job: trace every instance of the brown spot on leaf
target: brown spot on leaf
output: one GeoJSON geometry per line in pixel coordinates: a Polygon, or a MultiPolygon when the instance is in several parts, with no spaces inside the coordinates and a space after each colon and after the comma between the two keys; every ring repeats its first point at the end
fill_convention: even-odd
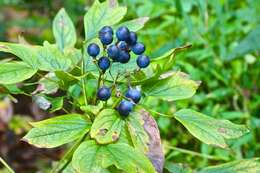
{"type": "Polygon", "coordinates": [[[144,25],[149,19],[149,17],[143,17],[138,19],[137,18],[136,22],[141,25],[144,25]]]}
{"type": "Polygon", "coordinates": [[[8,49],[8,47],[3,45],[0,45],[0,48],[7,49],[8,49]]]}
{"type": "Polygon", "coordinates": [[[104,136],[107,132],[109,130],[105,129],[100,129],[98,134],[102,136],[104,136]]]}
{"type": "Polygon", "coordinates": [[[113,141],[117,141],[119,137],[118,133],[116,132],[114,132],[114,134],[112,136],[113,141]]]}
{"type": "Polygon", "coordinates": [[[66,27],[65,26],[65,21],[63,17],[62,15],[62,17],[59,21],[59,26],[62,28],[66,27]]]}
{"type": "Polygon", "coordinates": [[[115,0],[109,0],[109,7],[111,8],[115,8],[117,5],[117,1],[115,0]]]}
{"type": "Polygon", "coordinates": [[[203,82],[201,81],[195,81],[198,86],[203,82]]]}
{"type": "Polygon", "coordinates": [[[224,128],[218,128],[218,132],[222,133],[226,133],[226,129],[224,128]]]}

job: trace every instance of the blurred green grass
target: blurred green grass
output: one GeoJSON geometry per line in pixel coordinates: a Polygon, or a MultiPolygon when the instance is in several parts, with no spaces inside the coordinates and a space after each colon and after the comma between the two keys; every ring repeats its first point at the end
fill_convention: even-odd
{"type": "MultiPolygon", "coordinates": [[[[145,100],[150,107],[156,107],[157,111],[169,114],[180,108],[190,107],[214,117],[228,119],[236,123],[246,124],[252,132],[234,141],[230,141],[231,148],[226,150],[216,148],[203,144],[194,138],[176,121],[163,117],[157,117],[163,141],[165,146],[173,146],[179,148],[165,147],[167,152],[166,158],[171,161],[190,164],[193,168],[202,168],[206,166],[242,158],[252,158],[260,155],[260,63],[260,19],[259,15],[260,3],[256,0],[151,0],[147,1],[131,0],[121,0],[120,2],[128,7],[128,13],[125,19],[130,19],[142,16],[149,16],[150,20],[139,34],[140,40],[146,44],[148,54],[152,57],[156,57],[173,47],[189,43],[193,44],[193,48],[176,56],[176,65],[174,69],[189,73],[192,79],[203,81],[196,95],[192,99],[169,103],[151,100],[145,100]],[[182,148],[202,154],[200,155],[177,149],[182,148]],[[214,158],[209,158],[205,155],[212,155],[214,158]]],[[[33,1],[25,0],[0,0],[0,40],[17,42],[19,34],[24,36],[28,42],[41,45],[43,40],[54,40],[51,31],[51,23],[54,16],[60,7],[65,7],[76,25],[78,36],[82,39],[84,38],[82,18],[92,1],[76,0],[58,0],[54,1],[48,0],[33,1]]]]}

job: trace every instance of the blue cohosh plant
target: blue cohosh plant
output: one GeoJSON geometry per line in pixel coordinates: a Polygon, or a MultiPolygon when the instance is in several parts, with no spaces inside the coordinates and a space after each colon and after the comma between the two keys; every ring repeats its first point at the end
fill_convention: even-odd
{"type": "MultiPolygon", "coordinates": [[[[175,118],[187,128],[189,132],[204,143],[224,148],[228,147],[227,140],[240,137],[248,131],[245,126],[234,124],[227,120],[218,120],[190,109],[183,109],[176,112],[172,115],[167,115],[154,111],[145,104],[145,97],[151,97],[170,102],[193,97],[200,83],[189,79],[187,75],[181,72],[172,70],[176,53],[189,47],[189,45],[172,49],[159,57],[151,59],[145,53],[145,45],[138,40],[137,31],[141,29],[147,21],[147,16],[119,23],[126,13],[126,8],[118,5],[116,0],[111,0],[101,3],[97,0],[84,16],[85,39],[79,46],[75,46],[77,40],[74,25],[64,9],[60,9],[53,22],[53,33],[56,41],[54,45],[45,40],[43,45],[30,45],[26,43],[16,43],[0,42],[0,51],[15,55],[20,60],[12,59],[7,59],[0,61],[0,84],[7,94],[24,94],[32,97],[33,101],[42,109],[51,112],[65,112],[65,114],[41,121],[30,123],[33,127],[23,139],[36,147],[51,148],[72,142],[74,143],[58,164],[54,166],[53,172],[107,173],[122,172],[136,173],[140,172],[153,173],[159,170],[147,156],[149,151],[149,137],[143,126],[142,111],[149,112],[153,114],[175,118]]],[[[200,172],[211,171],[210,168],[200,172]]]]}

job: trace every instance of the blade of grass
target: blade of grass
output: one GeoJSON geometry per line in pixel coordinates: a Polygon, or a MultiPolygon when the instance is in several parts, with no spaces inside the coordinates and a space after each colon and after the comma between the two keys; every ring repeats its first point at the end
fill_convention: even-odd
{"type": "Polygon", "coordinates": [[[13,169],[4,161],[5,160],[0,157],[0,161],[7,169],[10,173],[15,173],[13,169]]]}

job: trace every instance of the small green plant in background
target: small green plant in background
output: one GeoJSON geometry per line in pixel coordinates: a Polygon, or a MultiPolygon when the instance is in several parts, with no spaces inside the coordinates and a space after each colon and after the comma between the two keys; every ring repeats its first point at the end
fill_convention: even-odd
{"type": "MultiPolygon", "coordinates": [[[[7,94],[21,94],[30,95],[40,108],[49,112],[65,112],[65,114],[41,121],[30,123],[33,127],[23,139],[34,146],[42,148],[54,148],[71,142],[75,142],[58,164],[54,165],[53,172],[78,172],[82,173],[105,172],[144,172],[151,173],[156,172],[156,168],[147,156],[149,148],[149,137],[143,126],[142,111],[144,110],[153,114],[173,118],[182,123],[194,137],[207,144],[222,148],[228,148],[227,140],[238,138],[249,131],[244,125],[238,125],[226,120],[219,120],[190,109],[181,109],[170,115],[157,112],[146,105],[147,98],[153,98],[168,102],[190,98],[195,94],[200,82],[191,80],[186,73],[172,70],[175,60],[176,53],[190,47],[190,45],[171,49],[158,57],[150,59],[145,53],[145,46],[138,39],[136,34],[148,20],[148,16],[119,23],[126,13],[126,7],[122,7],[114,0],[109,0],[102,3],[96,1],[84,17],[85,40],[76,47],[77,35],[73,23],[64,9],[60,9],[53,22],[53,33],[56,41],[54,45],[45,40],[43,45],[30,45],[26,42],[17,44],[4,42],[0,42],[0,51],[10,53],[16,56],[21,60],[6,59],[1,61],[0,68],[0,84],[4,87],[7,94]]],[[[259,163],[257,158],[249,160],[241,160],[214,167],[205,168],[197,172],[203,173],[224,172],[254,172],[259,171],[259,163]]],[[[191,170],[184,168],[178,168],[168,162],[165,166],[167,171],[182,170],[188,172],[191,170]]],[[[145,45],[151,49],[152,45],[145,45]]]]}

